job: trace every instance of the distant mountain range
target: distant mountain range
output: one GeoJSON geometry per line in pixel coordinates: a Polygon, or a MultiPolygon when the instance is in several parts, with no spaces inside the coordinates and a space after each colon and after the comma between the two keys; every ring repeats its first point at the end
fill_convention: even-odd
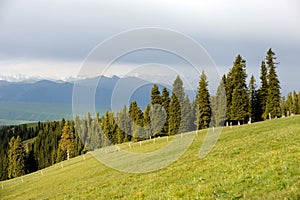
{"type": "MultiPolygon", "coordinates": [[[[52,120],[58,120],[63,117],[70,118],[72,117],[72,98],[74,82],[65,82],[57,81],[41,80],[34,82],[9,82],[4,80],[0,80],[0,119],[13,120],[41,121],[52,120]]],[[[77,84],[87,86],[100,80],[95,92],[95,107],[102,115],[105,110],[111,110],[112,96],[114,97],[114,103],[121,105],[128,104],[128,100],[124,99],[120,93],[120,95],[116,94],[116,91],[122,93],[122,88],[136,88],[130,96],[129,101],[136,100],[143,110],[150,101],[151,91],[153,84],[145,80],[135,77],[127,77],[121,78],[116,76],[110,77],[103,76],[80,80],[77,84]],[[142,87],[136,87],[137,85],[142,87]]],[[[194,98],[192,91],[187,91],[191,99],[194,98]]],[[[163,85],[169,89],[172,87],[163,85]]],[[[160,85],[161,89],[163,86],[160,85]]]]}

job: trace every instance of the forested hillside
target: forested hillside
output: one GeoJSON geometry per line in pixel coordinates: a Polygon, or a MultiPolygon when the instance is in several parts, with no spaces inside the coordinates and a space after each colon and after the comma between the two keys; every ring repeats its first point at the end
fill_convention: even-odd
{"type": "Polygon", "coordinates": [[[239,54],[235,59],[228,73],[223,76],[215,96],[211,94],[208,89],[209,84],[205,71],[201,74],[195,100],[191,100],[185,92],[183,82],[179,76],[174,80],[171,93],[165,88],[159,89],[159,85],[153,84],[149,95],[150,103],[143,111],[136,101],[130,102],[129,108],[125,105],[117,114],[110,111],[93,116],[90,112],[86,117],[81,118],[77,115],[74,121],[70,121],[63,119],[59,122],[57,121],[15,126],[4,126],[0,128],[1,180],[17,177],[49,166],[64,160],[99,148],[131,141],[135,142],[162,136],[170,136],[181,133],[208,128],[210,126],[237,125],[282,117],[300,113],[300,93],[292,92],[286,97],[281,97],[280,90],[280,83],[276,70],[277,64],[275,54],[270,48],[261,64],[260,88],[257,88],[255,77],[251,76],[249,84],[247,84],[246,61],[239,54]]]}

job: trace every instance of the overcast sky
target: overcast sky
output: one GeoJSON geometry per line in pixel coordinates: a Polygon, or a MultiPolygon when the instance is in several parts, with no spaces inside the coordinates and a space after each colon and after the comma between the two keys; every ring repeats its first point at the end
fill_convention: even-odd
{"type": "MultiPolygon", "coordinates": [[[[259,66],[268,49],[272,47],[278,58],[279,63],[278,71],[282,87],[283,93],[290,90],[300,90],[298,77],[300,70],[299,62],[300,50],[300,4],[298,0],[247,0],[243,1],[233,0],[162,0],[158,1],[124,0],[101,0],[97,1],[89,0],[76,0],[68,1],[54,0],[50,1],[34,0],[19,1],[15,0],[0,1],[0,76],[24,75],[31,76],[36,76],[59,79],[63,77],[76,76],[82,63],[89,53],[95,46],[111,36],[130,29],[145,27],[161,27],[178,31],[194,39],[205,48],[220,69],[222,73],[231,67],[235,56],[239,53],[247,60],[247,74],[254,74],[259,81],[259,66]]],[[[122,76],[122,70],[111,72],[122,76]]],[[[130,58],[127,62],[135,60],[130,58]]],[[[139,62],[143,63],[142,58],[139,62]]]]}

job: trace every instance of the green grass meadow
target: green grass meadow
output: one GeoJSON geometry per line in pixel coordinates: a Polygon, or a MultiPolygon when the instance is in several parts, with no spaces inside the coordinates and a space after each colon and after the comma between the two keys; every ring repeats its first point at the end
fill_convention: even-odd
{"type": "MultiPolygon", "coordinates": [[[[199,159],[199,151],[207,130],[201,131],[195,138],[192,144],[181,158],[170,165],[160,170],[147,173],[137,174],[121,172],[110,168],[102,164],[89,153],[60,163],[40,171],[11,180],[0,182],[0,199],[133,199],[300,199],[300,115],[289,118],[279,119],[247,125],[224,128],[216,145],[204,159],[199,159]]],[[[130,149],[128,143],[120,145],[121,149],[137,152],[149,152],[160,148],[171,142],[172,138],[161,137],[156,139],[155,143],[151,140],[140,143],[132,143],[130,149]]]]}

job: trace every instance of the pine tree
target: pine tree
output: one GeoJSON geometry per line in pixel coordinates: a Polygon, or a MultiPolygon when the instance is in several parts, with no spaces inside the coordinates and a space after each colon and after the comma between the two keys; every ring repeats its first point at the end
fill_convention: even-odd
{"type": "Polygon", "coordinates": [[[166,123],[164,124],[163,131],[164,133],[168,133],[168,129],[169,125],[168,126],[169,114],[169,108],[171,99],[170,98],[168,90],[165,88],[163,88],[162,93],[162,105],[166,113],[166,123]]]}
{"type": "Polygon", "coordinates": [[[74,134],[70,129],[69,122],[66,120],[63,128],[62,131],[61,139],[59,143],[59,148],[64,152],[66,152],[66,157],[68,161],[73,153],[74,149],[74,134]]]}
{"type": "Polygon", "coordinates": [[[200,78],[199,85],[196,97],[197,111],[196,120],[195,122],[197,129],[198,130],[206,128],[208,128],[210,124],[211,118],[211,107],[210,96],[208,88],[208,83],[207,78],[204,72],[205,71],[203,71],[200,78]]]}
{"type": "Polygon", "coordinates": [[[172,88],[172,93],[171,100],[169,108],[169,121],[168,119],[169,128],[168,133],[169,131],[169,135],[173,135],[179,133],[180,126],[182,125],[181,122],[182,117],[183,113],[181,110],[183,106],[184,100],[185,95],[183,86],[183,82],[179,76],[177,76],[173,83],[172,88]]]}
{"type": "Polygon", "coordinates": [[[285,105],[287,113],[287,116],[290,116],[292,114],[293,110],[293,97],[292,92],[289,92],[287,96],[286,104],[285,105]]]}
{"type": "Polygon", "coordinates": [[[235,60],[231,71],[232,75],[232,77],[230,81],[232,81],[233,87],[232,98],[230,108],[230,119],[234,121],[237,121],[240,125],[240,121],[244,121],[248,118],[249,100],[247,93],[247,89],[246,80],[247,76],[246,71],[246,61],[239,55],[238,55],[235,60]]]}
{"type": "Polygon", "coordinates": [[[260,112],[261,114],[260,106],[258,91],[256,89],[256,81],[253,75],[252,75],[250,79],[249,88],[249,114],[251,118],[251,122],[256,121],[260,121],[260,116],[261,118],[260,112]]]}
{"type": "Polygon", "coordinates": [[[143,127],[143,122],[144,116],[143,118],[143,113],[139,106],[138,106],[136,101],[134,101],[130,103],[129,114],[130,117],[132,121],[132,129],[131,127],[132,135],[132,139],[135,140],[139,140],[140,134],[140,127],[143,127]]]}
{"type": "Polygon", "coordinates": [[[155,83],[151,91],[151,103],[152,105],[157,104],[161,105],[162,103],[162,97],[161,97],[159,89],[157,85],[155,83]]]}
{"type": "Polygon", "coordinates": [[[181,121],[181,113],[180,104],[176,95],[172,92],[172,95],[169,110],[169,120],[168,122],[169,126],[168,131],[168,135],[174,135],[179,133],[179,129],[181,121]]]}
{"type": "Polygon", "coordinates": [[[284,96],[281,98],[281,101],[280,105],[282,116],[286,116],[286,100],[284,96]]]}
{"type": "Polygon", "coordinates": [[[165,111],[164,111],[162,106],[157,104],[153,104],[155,105],[151,105],[150,111],[151,129],[151,130],[154,135],[154,136],[158,136],[165,135],[162,133],[165,123],[166,123],[167,115],[165,111]]]}
{"type": "Polygon", "coordinates": [[[144,129],[146,136],[146,138],[151,138],[153,136],[151,128],[151,122],[150,113],[151,105],[150,107],[149,103],[145,109],[144,113],[144,117],[143,121],[144,129]]]}
{"type": "Polygon", "coordinates": [[[130,103],[129,111],[129,115],[133,123],[138,124],[136,125],[142,126],[143,118],[143,113],[139,106],[138,106],[136,101],[134,101],[130,103]]]}
{"type": "Polygon", "coordinates": [[[9,143],[8,158],[8,178],[13,178],[21,176],[25,174],[25,158],[26,154],[21,142],[21,139],[18,135],[17,138],[13,137],[11,138],[9,143]]]}
{"type": "Polygon", "coordinates": [[[161,135],[164,130],[164,125],[167,124],[166,118],[167,120],[167,112],[164,106],[166,106],[167,109],[169,107],[166,105],[165,104],[168,99],[168,90],[167,92],[165,88],[164,91],[164,96],[161,96],[160,92],[157,85],[155,83],[154,85],[151,92],[151,103],[150,112],[151,128],[152,134],[156,136],[161,135]]]}
{"type": "Polygon", "coordinates": [[[218,126],[224,126],[226,118],[227,103],[226,92],[226,87],[225,89],[226,81],[226,76],[223,76],[222,80],[221,80],[219,85],[217,89],[217,92],[215,100],[215,106],[216,107],[212,108],[215,120],[215,125],[218,126]]]}
{"type": "Polygon", "coordinates": [[[276,58],[274,53],[271,48],[270,48],[267,53],[266,60],[267,67],[269,72],[267,77],[268,79],[268,92],[267,96],[266,109],[264,115],[265,118],[270,114],[272,118],[280,117],[281,115],[280,104],[280,100],[281,96],[280,91],[281,87],[280,86],[280,82],[278,78],[276,70],[276,65],[279,64],[275,62],[276,58]]]}
{"type": "Polygon", "coordinates": [[[183,82],[180,77],[181,76],[177,76],[174,82],[173,81],[172,90],[172,95],[174,94],[178,100],[181,105],[183,103],[185,98],[185,94],[183,86],[183,82]]]}
{"type": "Polygon", "coordinates": [[[123,133],[124,134],[123,138],[124,142],[130,141],[131,134],[131,130],[132,124],[130,119],[129,112],[126,106],[124,106],[122,110],[117,114],[117,123],[118,127],[123,133]]]}
{"type": "Polygon", "coordinates": [[[299,108],[298,95],[295,90],[293,93],[293,113],[295,114],[299,114],[299,108]]]}
{"type": "Polygon", "coordinates": [[[267,117],[265,114],[266,106],[268,91],[268,78],[267,80],[268,71],[266,65],[264,61],[262,61],[261,66],[261,74],[260,76],[261,86],[259,90],[259,97],[261,117],[264,119],[268,118],[267,117]]]}
{"type": "Polygon", "coordinates": [[[182,112],[182,117],[181,124],[179,132],[183,133],[191,131],[194,129],[194,124],[195,118],[193,116],[193,108],[190,101],[188,96],[186,94],[186,97],[181,110],[182,112]]]}

